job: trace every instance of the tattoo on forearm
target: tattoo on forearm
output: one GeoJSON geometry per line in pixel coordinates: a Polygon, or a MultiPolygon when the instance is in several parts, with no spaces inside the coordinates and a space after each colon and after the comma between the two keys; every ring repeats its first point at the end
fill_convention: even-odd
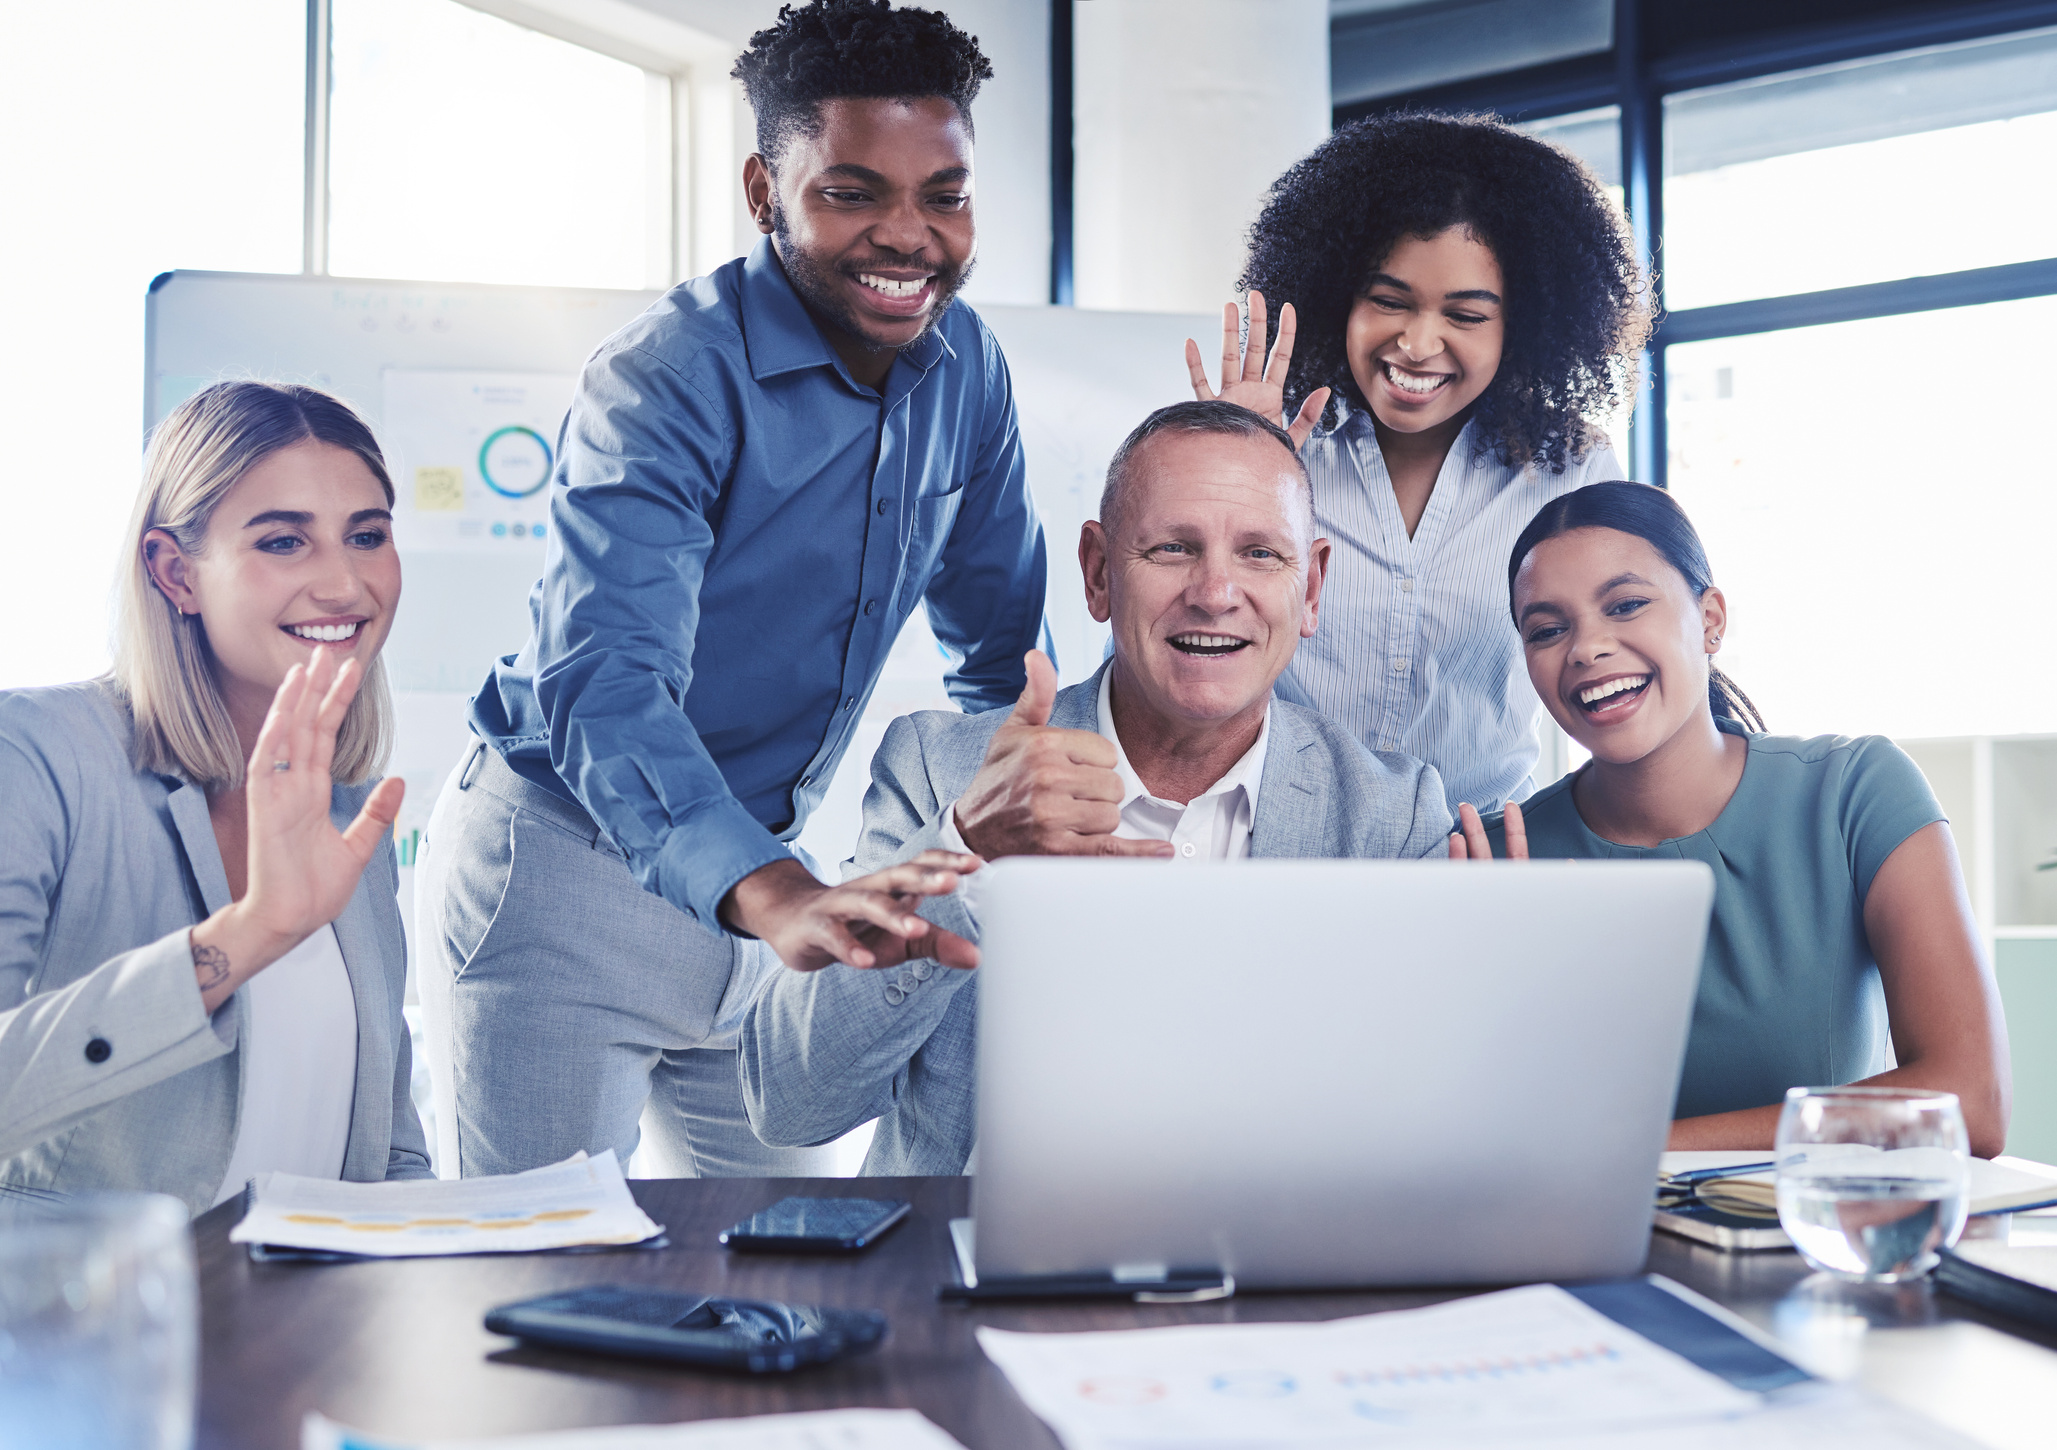
{"type": "Polygon", "coordinates": [[[219,948],[201,944],[193,944],[192,953],[198,976],[199,985],[203,991],[211,989],[227,981],[230,975],[230,962],[225,952],[219,948]]]}

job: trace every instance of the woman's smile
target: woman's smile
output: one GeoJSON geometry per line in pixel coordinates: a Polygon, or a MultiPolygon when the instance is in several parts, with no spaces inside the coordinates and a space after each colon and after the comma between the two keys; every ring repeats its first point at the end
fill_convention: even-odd
{"type": "Polygon", "coordinates": [[[1458,378],[1456,371],[1427,369],[1388,359],[1380,359],[1376,365],[1379,375],[1394,398],[1403,405],[1421,402],[1434,396],[1458,378]]]}
{"type": "Polygon", "coordinates": [[[352,642],[359,638],[370,616],[354,615],[340,618],[334,617],[308,620],[280,626],[285,633],[311,646],[352,642]]]}
{"type": "Polygon", "coordinates": [[[1590,725],[1604,727],[1624,722],[1639,709],[1654,678],[1652,671],[1619,672],[1580,684],[1572,693],[1572,702],[1590,725]]]}

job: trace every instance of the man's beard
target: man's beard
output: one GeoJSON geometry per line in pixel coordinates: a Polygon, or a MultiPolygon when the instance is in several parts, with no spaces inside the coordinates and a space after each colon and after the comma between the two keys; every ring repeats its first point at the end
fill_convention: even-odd
{"type": "Polygon", "coordinates": [[[838,278],[846,274],[840,267],[824,268],[792,240],[784,211],[774,199],[772,217],[778,253],[789,280],[808,308],[872,352],[888,352],[915,345],[934,329],[973,271],[975,257],[954,268],[900,254],[874,253],[857,271],[892,268],[931,270],[934,295],[920,332],[903,344],[877,344],[865,333],[854,310],[835,285],[838,278]]]}

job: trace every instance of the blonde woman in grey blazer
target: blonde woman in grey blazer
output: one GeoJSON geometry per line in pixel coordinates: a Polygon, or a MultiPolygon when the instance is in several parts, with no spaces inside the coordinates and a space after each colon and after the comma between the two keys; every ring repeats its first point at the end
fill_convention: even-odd
{"type": "Polygon", "coordinates": [[[169,1192],[197,1213],[237,1191],[251,1174],[276,1169],[357,1180],[428,1176],[426,1145],[411,1102],[408,1038],[401,1014],[405,961],[389,827],[400,804],[400,781],[369,784],[390,732],[390,707],[378,659],[401,588],[391,537],[392,488],[370,431],[338,401],[309,389],[234,382],[209,388],[174,411],[152,439],[124,572],[116,669],[105,679],[0,694],[0,1222],[26,1201],[114,1187],[169,1192]]]}

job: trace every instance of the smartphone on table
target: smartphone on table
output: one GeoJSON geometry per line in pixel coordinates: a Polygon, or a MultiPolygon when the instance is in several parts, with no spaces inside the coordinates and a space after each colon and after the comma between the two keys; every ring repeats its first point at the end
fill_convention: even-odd
{"type": "Polygon", "coordinates": [[[754,1214],[721,1233],[718,1240],[730,1249],[749,1252],[842,1253],[864,1250],[910,1214],[910,1205],[905,1201],[850,1198],[794,1197],[786,1198],[754,1214]]]}

